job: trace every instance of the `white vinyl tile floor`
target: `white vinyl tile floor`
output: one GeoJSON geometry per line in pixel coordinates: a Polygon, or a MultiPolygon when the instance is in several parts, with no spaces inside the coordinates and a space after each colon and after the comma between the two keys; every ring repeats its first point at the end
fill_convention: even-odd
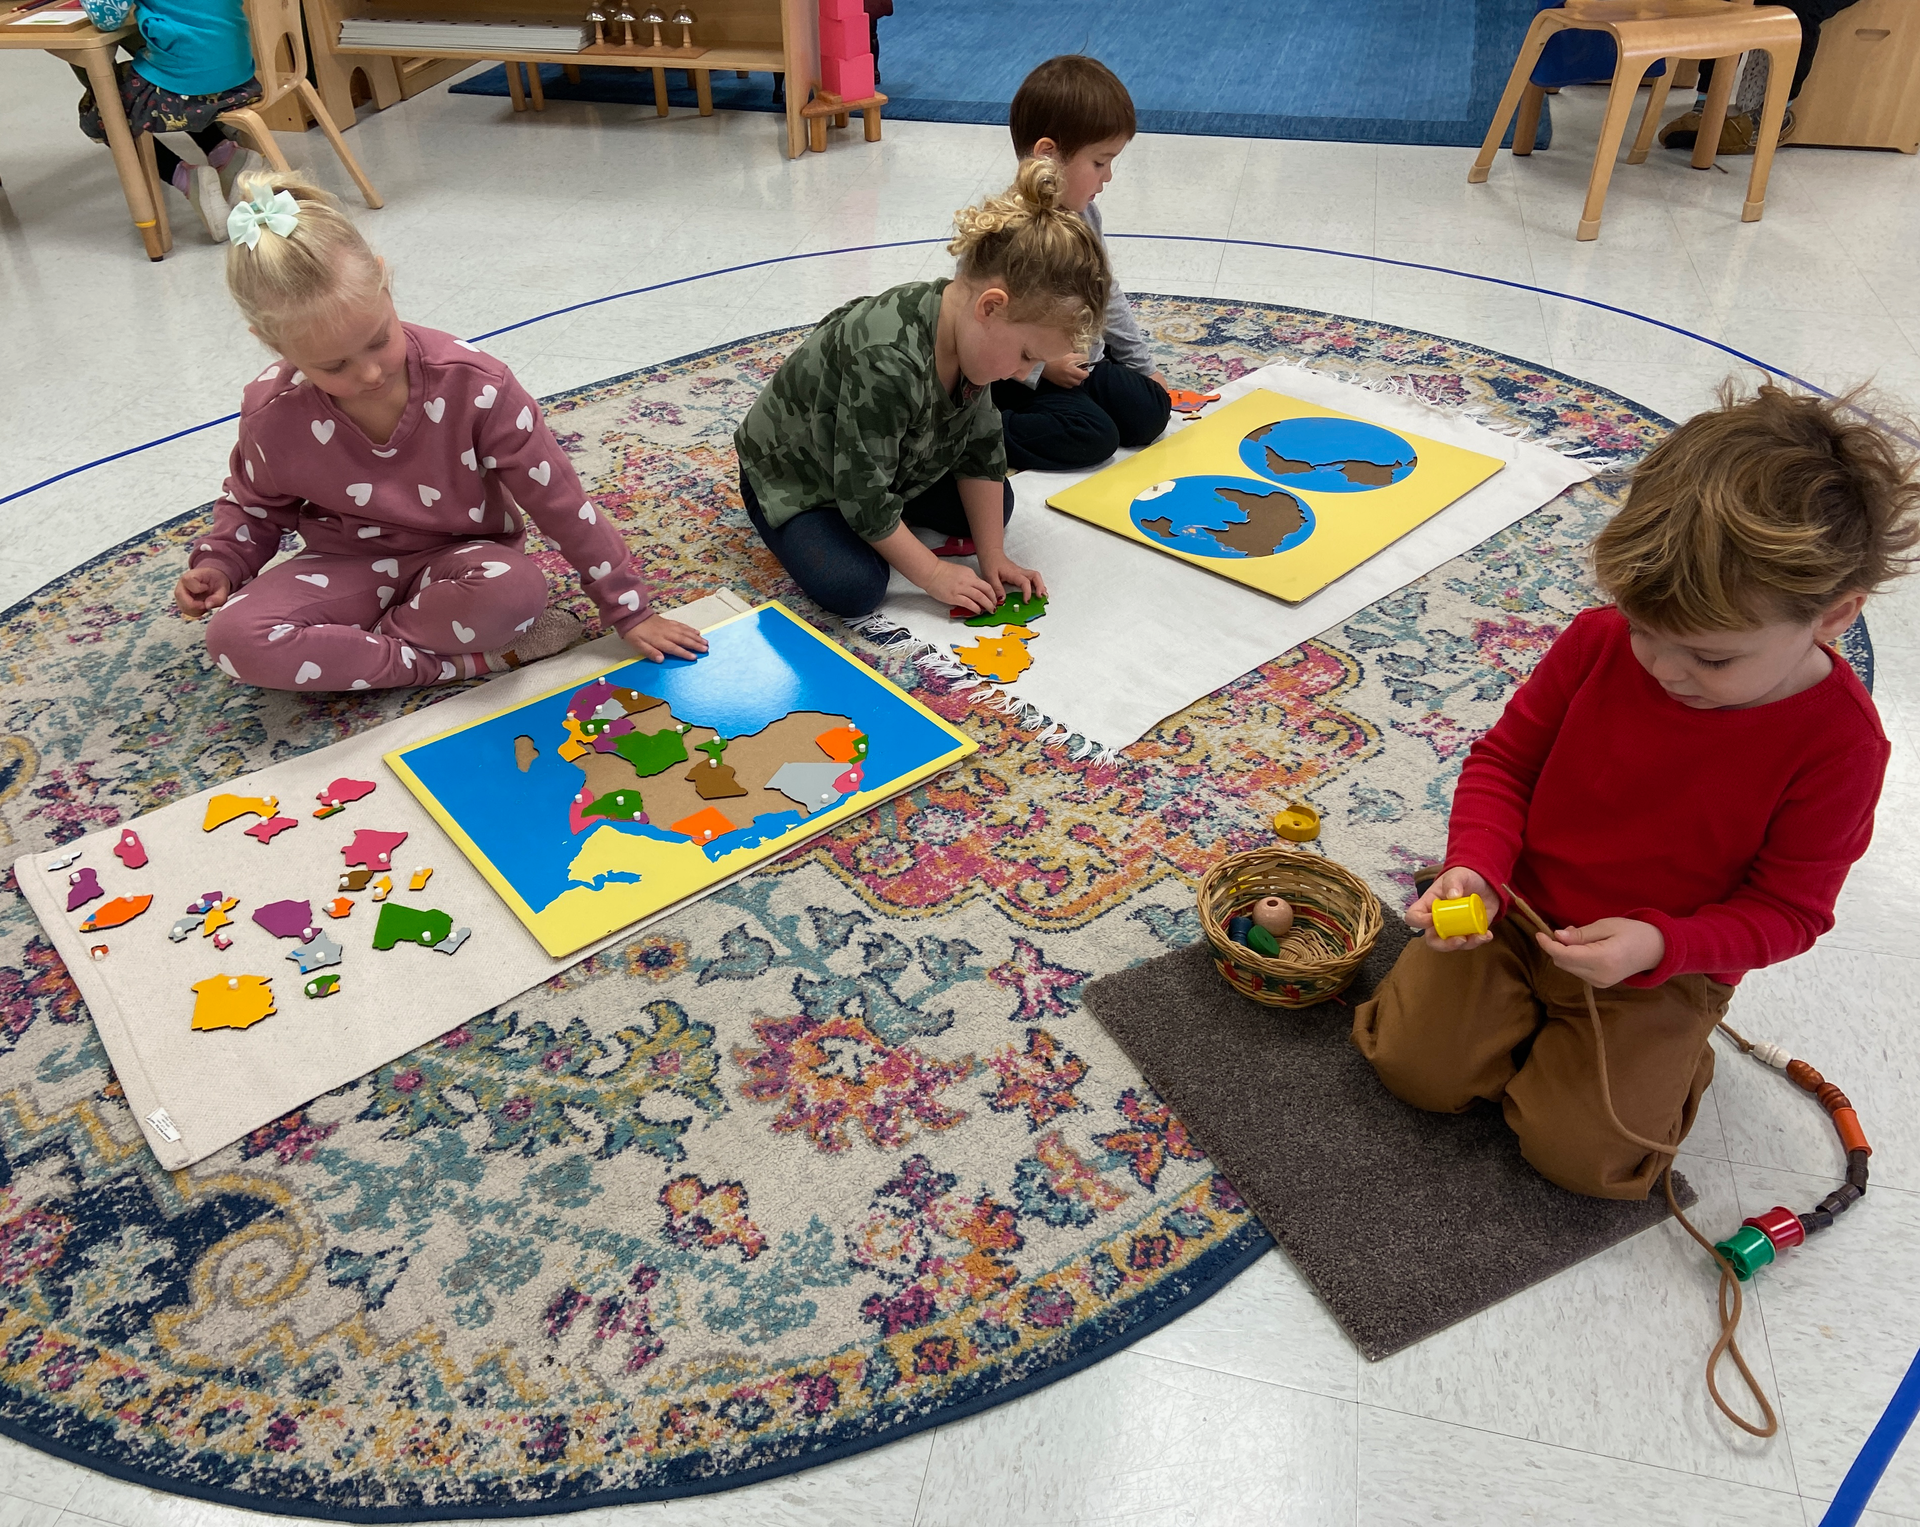
{"type": "MultiPolygon", "coordinates": [[[[1714,1331],[1711,1270],[1675,1226],[1639,1237],[1386,1362],[1366,1364],[1277,1252],[1211,1301],[1120,1355],[1014,1403],[833,1465],[725,1495],[543,1519],[576,1527],[795,1524],[1618,1524],[1816,1524],[1920,1340],[1920,1036],[1910,1020],[1920,956],[1904,911],[1920,878],[1920,588],[1909,585],[1870,605],[1880,708],[1895,750],[1873,850],[1851,877],[1834,931],[1809,955],[1749,978],[1736,1020],[1810,1058],[1850,1093],[1876,1145],[1871,1196],[1832,1231],[1749,1285],[1745,1347],[1784,1416],[1781,1435],[1761,1444],[1729,1427],[1709,1404],[1699,1370],[1714,1331]]],[[[1747,160],[1702,174],[1667,152],[1616,172],[1599,241],[1573,240],[1602,93],[1581,89],[1555,99],[1556,147],[1466,184],[1471,150],[1163,136],[1136,139],[1102,202],[1119,276],[1131,289],[1275,301],[1394,321],[1493,347],[1607,386],[1677,419],[1700,409],[1744,355],[1830,389],[1874,381],[1895,410],[1920,407],[1920,158],[1791,148],[1777,160],[1764,221],[1739,223],[1747,160]]],[[[820,315],[844,299],[947,267],[937,244],[954,209],[1007,180],[1012,160],[1003,129],[889,122],[880,146],[838,133],[828,154],[787,162],[775,118],[554,103],[540,116],[441,89],[361,121],[350,138],[389,204],[362,224],[392,265],[403,315],[487,341],[540,394],[820,315]],[[636,288],[657,288],[570,314],[553,310],[636,288]]],[[[0,54],[0,608],[125,538],[214,496],[231,439],[225,416],[262,359],[223,293],[221,259],[182,200],[173,201],[177,248],[160,266],[142,259],[107,154],[78,135],[70,75],[42,54],[0,54]]],[[[1702,1193],[1701,1225],[1723,1228],[1776,1202],[1805,1207],[1836,1181],[1840,1152],[1817,1109],[1752,1063],[1727,1055],[1682,1164],[1702,1193]]],[[[140,1490],[0,1441],[0,1527],[242,1527],[268,1518],[140,1490]]],[[[1920,1521],[1920,1443],[1894,1460],[1869,1521],[1920,1521]]],[[[353,198],[318,133],[282,140],[290,157],[353,198]]]]}

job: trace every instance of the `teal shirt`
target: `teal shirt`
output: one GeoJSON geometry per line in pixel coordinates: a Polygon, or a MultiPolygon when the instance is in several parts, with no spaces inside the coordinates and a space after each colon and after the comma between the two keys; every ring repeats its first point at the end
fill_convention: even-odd
{"type": "Polygon", "coordinates": [[[858,535],[870,542],[882,540],[900,525],[904,504],[947,476],[998,481],[1007,476],[1003,430],[989,390],[963,383],[959,402],[940,384],[935,361],[935,339],[942,294],[948,281],[912,282],[847,304],[829,314],[783,364],[740,424],[735,437],[739,459],[769,524],[776,528],[806,510],[835,504],[858,535]]]}
{"type": "Polygon", "coordinates": [[[133,60],[133,70],[156,86],[183,96],[212,96],[244,84],[256,73],[246,18],[240,0],[139,0],[135,18],[146,47],[133,60]]]}

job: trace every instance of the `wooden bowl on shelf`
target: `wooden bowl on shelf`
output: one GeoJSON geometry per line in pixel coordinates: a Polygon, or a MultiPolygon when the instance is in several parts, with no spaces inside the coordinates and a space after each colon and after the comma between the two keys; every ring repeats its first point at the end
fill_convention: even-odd
{"type": "Polygon", "coordinates": [[[1346,988],[1378,938],[1383,925],[1381,905],[1371,889],[1348,869],[1322,856],[1282,845],[1229,856],[1206,874],[1197,892],[1202,928],[1213,952],[1215,967],[1237,992],[1271,1007],[1303,1008],[1333,997],[1346,988]],[[1233,917],[1247,914],[1253,904],[1270,895],[1284,899],[1294,908],[1294,924],[1281,939],[1278,957],[1269,957],[1231,939],[1226,927],[1233,917]]]}

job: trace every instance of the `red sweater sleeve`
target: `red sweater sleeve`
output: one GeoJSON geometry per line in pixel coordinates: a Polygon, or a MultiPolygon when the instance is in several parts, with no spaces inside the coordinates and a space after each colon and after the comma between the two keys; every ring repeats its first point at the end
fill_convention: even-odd
{"type": "Polygon", "coordinates": [[[1598,628],[1589,616],[1576,617],[1509,700],[1498,722],[1471,747],[1452,798],[1446,866],[1473,869],[1496,891],[1510,880],[1521,850],[1531,795],[1574,695],[1592,664],[1598,628]]]}
{"type": "Polygon", "coordinates": [[[1629,986],[1654,986],[1680,974],[1746,971],[1777,963],[1804,952],[1834,925],[1833,908],[1849,869],[1869,847],[1875,810],[1890,753],[1889,744],[1881,741],[1856,749],[1800,776],[1768,822],[1765,842],[1740,887],[1724,901],[1702,907],[1680,918],[1646,906],[1621,914],[1657,926],[1665,939],[1665,955],[1657,968],[1626,979],[1629,986]]]}
{"type": "Polygon", "coordinates": [[[579,572],[585,589],[595,600],[604,624],[622,632],[651,615],[649,590],[621,533],[589,500],[565,450],[554,437],[537,402],[509,371],[500,385],[498,401],[481,415],[481,449],[515,499],[579,572]]]}

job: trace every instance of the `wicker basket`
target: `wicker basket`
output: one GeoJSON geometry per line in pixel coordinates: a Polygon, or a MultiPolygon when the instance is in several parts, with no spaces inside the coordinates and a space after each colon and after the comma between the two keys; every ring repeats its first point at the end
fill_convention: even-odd
{"type": "Polygon", "coordinates": [[[1215,967],[1236,991],[1268,1006],[1304,1008],[1336,995],[1348,985],[1380,934],[1383,916],[1378,898],[1361,880],[1338,863],[1284,844],[1229,856],[1205,875],[1197,894],[1202,927],[1213,950],[1215,967]],[[1228,937],[1227,923],[1266,896],[1282,897],[1294,907],[1295,924],[1282,939],[1279,957],[1266,957],[1228,937]]]}

